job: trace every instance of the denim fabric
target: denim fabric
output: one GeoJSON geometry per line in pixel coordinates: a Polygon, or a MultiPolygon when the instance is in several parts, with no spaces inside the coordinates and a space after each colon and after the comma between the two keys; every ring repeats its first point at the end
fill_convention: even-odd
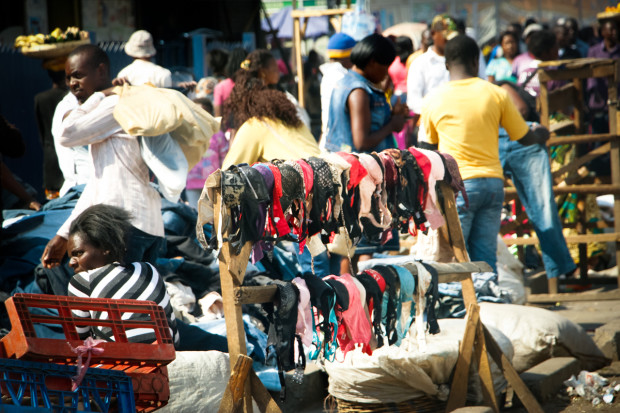
{"type": "Polygon", "coordinates": [[[503,180],[499,178],[476,178],[463,181],[469,198],[469,208],[465,208],[465,202],[460,192],[457,199],[458,212],[466,245],[471,261],[486,261],[496,273],[497,236],[499,232],[501,221],[501,211],[504,197],[503,180]]]}
{"type": "Polygon", "coordinates": [[[525,146],[516,141],[510,141],[508,137],[500,134],[499,145],[500,158],[505,175],[514,182],[519,198],[523,205],[535,231],[540,241],[543,261],[548,278],[554,278],[571,271],[576,267],[570,254],[564,238],[552,187],[553,183],[547,151],[542,145],[536,145],[525,146]]]}
{"type": "Polygon", "coordinates": [[[299,248],[294,248],[302,273],[312,272],[321,278],[328,275],[340,275],[340,262],[342,257],[332,253],[330,257],[326,251],[314,257],[314,262],[312,265],[312,257],[307,247],[304,247],[303,254],[299,254],[299,248]],[[314,264],[314,270],[311,268],[314,264]]]}
{"type": "MultiPolygon", "coordinates": [[[[325,148],[330,151],[358,152],[354,149],[351,131],[350,117],[347,105],[347,100],[351,92],[356,89],[362,89],[367,92],[370,100],[371,124],[370,131],[373,132],[378,130],[388,123],[391,117],[391,110],[383,92],[375,87],[366,79],[358,73],[349,70],[333,91],[331,96],[327,131],[326,135],[325,148]]],[[[388,148],[392,148],[396,147],[392,134],[388,134],[382,142],[370,151],[380,151],[388,148]]]]}
{"type": "Polygon", "coordinates": [[[153,264],[155,264],[158,258],[165,256],[165,238],[149,234],[132,226],[132,230],[127,245],[127,251],[124,258],[126,263],[139,262],[147,262],[153,264]]]}

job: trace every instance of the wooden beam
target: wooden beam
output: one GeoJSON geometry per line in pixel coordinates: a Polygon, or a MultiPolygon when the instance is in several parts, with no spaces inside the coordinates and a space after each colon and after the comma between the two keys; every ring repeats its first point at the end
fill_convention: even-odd
{"type": "Polygon", "coordinates": [[[544,413],[539,403],[522,380],[510,362],[503,353],[501,349],[484,325],[482,324],[486,344],[489,354],[502,371],[508,382],[514,389],[519,398],[528,412],[529,413],[544,413]]]}
{"type": "Polygon", "coordinates": [[[450,395],[447,403],[446,412],[450,412],[458,408],[465,406],[471,360],[476,332],[476,327],[479,322],[479,307],[475,304],[469,304],[467,308],[466,325],[462,341],[461,340],[458,356],[452,381],[450,395]]]}
{"type": "MultiPolygon", "coordinates": [[[[248,242],[243,246],[239,255],[234,254],[230,243],[224,242],[220,249],[219,260],[220,278],[224,311],[231,370],[234,371],[238,358],[247,354],[245,338],[245,331],[243,322],[241,305],[235,304],[234,293],[235,287],[241,286],[245,273],[251,250],[252,244],[248,242]]],[[[243,398],[243,411],[246,413],[252,413],[251,392],[250,382],[245,380],[245,394],[243,398]]],[[[214,228],[219,228],[219,224],[222,217],[218,208],[215,208],[214,228]]],[[[222,202],[220,190],[216,190],[215,193],[214,205],[218,205],[222,202]]],[[[230,234],[226,229],[222,237],[227,238],[230,234]]]]}
{"type": "Polygon", "coordinates": [[[527,296],[526,303],[545,303],[568,302],[595,301],[620,300],[620,288],[612,291],[594,292],[572,293],[542,294],[531,294],[527,296]]]}
{"type": "Polygon", "coordinates": [[[568,164],[560,168],[556,171],[552,173],[554,180],[558,181],[563,174],[572,172],[572,171],[576,170],[581,166],[600,156],[609,152],[611,148],[611,143],[609,142],[605,144],[574,160],[568,164]]]}
{"type": "Polygon", "coordinates": [[[613,64],[607,64],[603,63],[601,65],[571,69],[567,68],[565,64],[559,65],[560,66],[564,66],[556,70],[552,70],[540,65],[538,69],[538,74],[540,82],[547,82],[553,80],[571,80],[575,78],[593,78],[613,76],[616,70],[613,64]]]}
{"type": "Polygon", "coordinates": [[[268,391],[262,383],[254,371],[250,369],[250,381],[252,389],[252,394],[256,402],[258,407],[262,413],[281,413],[281,409],[273,399],[268,391]]]}
{"type": "Polygon", "coordinates": [[[221,401],[218,413],[235,413],[240,411],[244,400],[244,391],[245,385],[249,372],[251,371],[253,362],[251,358],[245,355],[240,355],[236,360],[235,364],[231,370],[231,374],[226,388],[221,401]]]}
{"type": "MultiPolygon", "coordinates": [[[[578,243],[577,244],[583,243],[606,242],[616,242],[620,241],[620,233],[603,233],[601,234],[587,234],[567,236],[564,238],[568,244],[578,243]]],[[[503,238],[506,245],[536,245],[540,243],[537,237],[531,237],[529,238],[503,238]]]]}
{"type": "MultiPolygon", "coordinates": [[[[554,194],[565,194],[569,193],[584,194],[620,194],[620,185],[610,184],[590,184],[586,185],[557,185],[553,187],[554,194]]],[[[504,187],[504,196],[509,197],[517,194],[516,188],[512,187],[504,187]]]]}
{"type": "MultiPolygon", "coordinates": [[[[614,139],[611,143],[610,155],[611,179],[613,184],[620,185],[620,142],[614,139]]],[[[620,125],[620,113],[618,105],[608,104],[609,122],[609,127],[610,133],[618,134],[620,125]]],[[[608,99],[612,102],[618,100],[618,94],[617,85],[620,80],[620,66],[616,60],[615,65],[617,69],[615,75],[608,78],[608,99]]],[[[616,233],[620,233],[620,197],[617,193],[614,198],[614,228],[616,233]]],[[[620,242],[616,242],[615,249],[616,263],[620,262],[620,242]]],[[[617,265],[617,280],[618,288],[620,288],[620,266],[617,265]]]]}
{"type": "Polygon", "coordinates": [[[303,64],[302,60],[301,47],[301,35],[300,22],[299,17],[293,16],[293,31],[294,49],[297,72],[298,86],[298,102],[301,107],[305,107],[304,90],[303,64]]]}
{"type": "Polygon", "coordinates": [[[348,8],[346,9],[337,9],[315,10],[291,10],[291,17],[296,18],[318,17],[323,16],[340,16],[353,11],[353,9],[348,8]]]}
{"type": "Polygon", "coordinates": [[[273,301],[278,290],[276,285],[268,285],[266,286],[261,286],[247,287],[249,286],[236,287],[234,290],[235,304],[239,305],[243,304],[272,302],[273,301]]]}
{"type": "Polygon", "coordinates": [[[589,135],[573,135],[567,136],[551,137],[546,143],[547,147],[567,144],[571,144],[588,143],[595,142],[612,141],[620,139],[620,136],[613,134],[597,134],[589,135]]]}
{"type": "Polygon", "coordinates": [[[490,406],[494,411],[496,413],[500,411],[494,388],[493,382],[485,338],[481,321],[479,320],[476,324],[476,340],[474,346],[474,356],[478,366],[478,373],[480,380],[483,396],[486,405],[490,406]]]}

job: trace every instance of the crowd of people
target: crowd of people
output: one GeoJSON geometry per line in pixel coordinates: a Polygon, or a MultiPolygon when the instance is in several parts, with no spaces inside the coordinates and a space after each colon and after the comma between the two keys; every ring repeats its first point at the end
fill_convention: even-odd
{"type": "MultiPolygon", "coordinates": [[[[581,38],[576,19],[560,19],[551,26],[531,21],[512,24],[483,50],[466,34],[462,23],[447,15],[434,17],[416,49],[411,37],[387,37],[374,33],[358,41],[341,32],[330,37],[325,64],[316,55],[312,63],[318,69],[306,71],[319,79],[321,134],[313,134],[313,119],[294,96],[280,87],[281,65],[276,56],[267,50],[215,50],[208,55],[212,76],[186,85],[199,110],[221,117],[220,129],[214,133],[201,160],[188,172],[184,201],[196,210],[205,181],[215,171],[236,165],[307,158],[330,152],[369,154],[415,146],[451,155],[457,161],[465,191],[457,196],[457,206],[470,260],[485,261],[496,270],[497,239],[504,202],[504,177],[511,178],[541,243],[543,261],[549,278],[571,275],[576,268],[564,240],[553,192],[549,161],[544,144],[550,133],[540,125],[535,100],[541,89],[535,72],[541,61],[584,57],[619,58],[617,21],[600,21],[600,40],[581,38]]],[[[76,272],[68,286],[70,296],[153,299],[165,308],[174,334],[178,330],[167,290],[158,273],[157,259],[161,257],[166,235],[162,215],[162,197],[152,184],[153,178],[142,156],[140,140],[123,129],[113,114],[119,101],[119,86],[149,84],[160,89],[173,87],[170,71],[152,62],[156,52],[151,35],[142,29],[132,34],[124,49],[135,61],[113,76],[107,54],[96,45],[83,45],[70,52],[62,71],[49,70],[55,87],[37,98],[37,119],[45,152],[44,187],[48,199],[65,196],[75,185],[86,185],[69,218],[59,227],[41,255],[41,265],[48,270],[67,264],[76,272]]],[[[327,251],[315,256],[306,248],[295,255],[303,271],[312,271],[321,276],[355,271],[357,262],[386,251],[399,251],[397,231],[384,244],[362,238],[352,258],[327,251]]],[[[592,132],[602,133],[608,128],[606,79],[590,79],[586,89],[592,132]]],[[[3,164],[2,188],[15,194],[21,201],[13,204],[40,210],[32,195],[26,194],[3,164]]],[[[24,148],[7,147],[16,131],[3,121],[2,156],[18,156],[24,148]]]]}

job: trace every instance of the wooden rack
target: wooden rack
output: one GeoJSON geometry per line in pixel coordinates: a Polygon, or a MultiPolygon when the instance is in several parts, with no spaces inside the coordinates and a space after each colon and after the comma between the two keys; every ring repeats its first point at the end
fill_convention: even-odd
{"type": "Polygon", "coordinates": [[[342,17],[345,13],[353,11],[350,7],[351,0],[347,0],[347,9],[335,9],[317,10],[313,9],[307,10],[292,10],[291,15],[293,22],[294,47],[298,84],[298,101],[301,106],[305,107],[304,77],[303,72],[303,63],[301,51],[301,41],[304,37],[308,21],[310,17],[330,16],[330,22],[339,33],[341,27],[341,23],[342,17]],[[300,19],[305,19],[303,26],[300,19]]]}
{"type": "MultiPolygon", "coordinates": [[[[472,272],[490,271],[490,267],[484,262],[469,262],[458,216],[453,192],[450,186],[441,181],[440,188],[444,201],[443,209],[447,224],[440,229],[440,236],[452,245],[458,263],[433,264],[439,275],[438,279],[440,283],[461,281],[464,304],[468,310],[466,331],[461,344],[448,405],[448,411],[465,405],[469,370],[472,359],[478,364],[484,398],[487,405],[499,413],[499,406],[495,396],[487,352],[497,363],[523,403],[530,412],[543,412],[538,403],[479,319],[479,309],[471,276],[472,272]]],[[[252,360],[246,356],[245,332],[242,317],[242,304],[273,302],[278,288],[274,286],[246,287],[242,285],[252,246],[250,242],[245,244],[238,255],[233,254],[230,244],[225,241],[220,250],[219,259],[220,275],[231,370],[231,377],[219,408],[220,413],[239,412],[252,412],[252,397],[255,400],[261,412],[276,413],[281,411],[252,369],[252,360]]],[[[219,205],[221,200],[221,171],[215,171],[207,181],[206,186],[215,190],[214,205],[219,205]]],[[[221,216],[215,207],[214,228],[219,228],[221,216]]],[[[227,238],[229,234],[225,232],[222,238],[227,238]]]]}
{"type": "MultiPolygon", "coordinates": [[[[539,100],[541,116],[541,123],[552,131],[556,130],[547,143],[548,147],[557,145],[602,142],[607,143],[574,160],[553,173],[555,194],[575,193],[581,196],[587,194],[614,194],[614,233],[586,234],[588,226],[583,217],[576,225],[579,235],[565,237],[568,243],[579,243],[580,276],[587,279],[587,244],[597,242],[615,242],[616,262],[620,263],[620,139],[618,132],[620,111],[616,84],[620,81],[618,60],[586,58],[580,59],[544,62],[539,65],[538,74],[540,82],[540,91],[539,100]],[[589,78],[606,78],[608,82],[609,112],[609,134],[584,134],[584,116],[586,108],[583,82],[589,78]],[[583,165],[607,153],[610,153],[611,171],[611,184],[577,184],[589,172],[583,165]],[[550,126],[550,115],[556,111],[564,111],[573,109],[574,121],[563,122],[555,127],[550,126]],[[549,81],[569,81],[564,87],[551,91],[547,90],[549,81]],[[576,135],[560,136],[560,128],[575,130],[576,135]]],[[[540,243],[536,237],[527,238],[521,237],[505,240],[507,245],[532,245],[540,243]]],[[[557,278],[550,278],[548,282],[548,292],[552,295],[558,292],[557,278]]],[[[505,188],[506,199],[517,197],[516,188],[505,188]]],[[[521,223],[527,214],[522,214],[516,220],[521,223]]],[[[618,274],[618,285],[620,288],[620,268],[618,274]]]]}

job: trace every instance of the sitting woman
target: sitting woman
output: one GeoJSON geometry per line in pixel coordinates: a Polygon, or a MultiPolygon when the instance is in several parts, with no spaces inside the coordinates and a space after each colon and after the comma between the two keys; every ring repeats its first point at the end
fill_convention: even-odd
{"type": "MultiPolygon", "coordinates": [[[[92,298],[132,299],[153,301],[162,307],[166,314],[171,333],[176,346],[179,342],[176,322],[170,302],[170,298],[163,281],[156,269],[149,263],[136,262],[128,264],[122,263],[126,250],[126,240],[131,229],[130,214],[121,208],[99,204],[85,209],[72,223],[70,227],[67,248],[70,259],[69,266],[74,270],[75,274],[70,281],[68,289],[69,296],[92,298]]],[[[147,329],[127,330],[128,341],[140,343],[153,343],[156,339],[155,332],[147,329]]],[[[78,333],[85,338],[93,333],[98,338],[113,340],[112,330],[107,327],[97,328],[94,332],[87,326],[78,328],[78,333]]],[[[75,316],[98,319],[106,317],[100,312],[73,310],[75,316]]],[[[149,315],[133,313],[129,319],[138,319],[149,315]]]]}
{"type": "Polygon", "coordinates": [[[293,160],[318,155],[320,151],[317,143],[307,126],[302,123],[295,106],[289,99],[285,93],[273,88],[280,76],[275,58],[267,50],[256,50],[248,55],[236,76],[236,83],[229,98],[225,103],[224,122],[237,130],[228,153],[223,162],[222,169],[226,169],[232,165],[243,163],[267,162],[276,159],[293,160]]]}

